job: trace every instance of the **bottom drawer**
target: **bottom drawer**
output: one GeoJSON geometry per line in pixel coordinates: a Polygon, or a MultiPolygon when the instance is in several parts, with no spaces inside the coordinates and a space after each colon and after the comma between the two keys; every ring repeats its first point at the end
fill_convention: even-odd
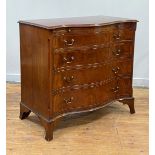
{"type": "Polygon", "coordinates": [[[88,88],[85,89],[85,88],[79,90],[69,91],[62,94],[58,94],[54,96],[53,97],[53,112],[57,115],[61,113],[73,111],[84,110],[91,108],[104,103],[101,103],[115,98],[115,94],[112,89],[112,88],[116,87],[116,81],[114,80],[102,86],[96,86],[88,88]]]}
{"type": "Polygon", "coordinates": [[[54,116],[64,113],[76,111],[85,110],[97,107],[98,106],[100,106],[119,98],[128,97],[132,96],[132,82],[131,78],[127,77],[128,78],[122,78],[118,80],[114,79],[111,81],[101,86],[96,86],[88,88],[83,88],[79,90],[78,89],[73,91],[68,91],[62,94],[58,94],[53,96],[53,108],[54,116]]]}

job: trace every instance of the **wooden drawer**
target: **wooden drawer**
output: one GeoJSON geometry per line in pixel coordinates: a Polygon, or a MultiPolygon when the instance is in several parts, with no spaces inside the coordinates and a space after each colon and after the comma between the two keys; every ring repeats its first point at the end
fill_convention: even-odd
{"type": "Polygon", "coordinates": [[[109,87],[109,88],[106,87],[98,87],[96,93],[95,91],[96,95],[95,94],[96,98],[96,101],[97,103],[101,101],[107,99],[108,101],[109,97],[108,94],[103,95],[102,93],[98,93],[98,92],[102,92],[105,90],[103,89],[108,89],[110,88],[112,90],[110,91],[114,94],[112,95],[114,96],[110,95],[112,97],[114,97],[110,99],[116,99],[125,98],[132,97],[133,93],[132,95],[133,91],[132,93],[132,77],[127,77],[127,76],[125,77],[117,78],[114,84],[114,82],[112,83],[113,87],[109,87]]]}
{"type": "Polygon", "coordinates": [[[109,70],[111,69],[112,73],[116,75],[115,76],[121,77],[124,76],[132,76],[133,68],[133,60],[131,59],[125,59],[123,58],[117,61],[112,62],[110,66],[111,68],[109,70]]]}
{"type": "Polygon", "coordinates": [[[133,57],[133,53],[134,49],[133,44],[132,42],[120,42],[122,43],[117,43],[113,44],[109,47],[102,47],[98,46],[87,49],[86,50],[82,49],[76,50],[77,49],[70,50],[66,51],[68,50],[56,51],[56,53],[54,55],[54,68],[66,66],[81,65],[86,65],[92,63],[98,63],[106,61],[110,58],[131,58],[133,57]]]}
{"type": "Polygon", "coordinates": [[[128,29],[120,30],[119,29],[117,30],[113,33],[113,37],[112,40],[113,42],[128,41],[134,41],[135,31],[129,30],[128,29]]]}
{"type": "Polygon", "coordinates": [[[135,32],[135,24],[133,23],[125,23],[121,24],[114,24],[110,26],[107,26],[95,28],[94,27],[90,28],[82,28],[84,29],[76,28],[72,28],[56,30],[54,33],[53,47],[56,48],[66,48],[84,46],[94,45],[107,44],[111,41],[114,42],[128,40],[134,40],[135,32]]]}
{"type": "Polygon", "coordinates": [[[53,111],[55,115],[57,115],[64,112],[68,112],[76,110],[76,111],[81,110],[89,109],[91,106],[92,108],[103,104],[105,103],[103,102],[108,103],[106,102],[111,101],[116,98],[115,97],[116,93],[115,95],[114,89],[117,85],[116,81],[114,80],[106,84],[100,88],[95,88],[95,87],[91,89],[84,89],[67,92],[63,94],[58,94],[53,97],[53,111]]]}
{"type": "Polygon", "coordinates": [[[133,58],[134,48],[134,43],[132,42],[120,42],[122,43],[117,43],[113,44],[109,51],[109,57],[116,58],[133,58]]]}
{"type": "Polygon", "coordinates": [[[124,77],[119,79],[114,79],[102,85],[103,86],[94,87],[86,89],[82,89],[71,91],[70,91],[60,94],[55,95],[53,101],[53,111],[55,115],[58,115],[65,112],[70,112],[76,110],[76,111],[80,110],[84,110],[95,107],[104,105],[105,104],[114,100],[127,97],[131,97],[132,95],[132,79],[128,77],[124,77]]]}
{"type": "Polygon", "coordinates": [[[109,48],[107,47],[99,48],[95,47],[87,50],[80,49],[82,50],[75,50],[59,52],[54,54],[54,66],[55,68],[65,66],[82,65],[86,65],[91,63],[102,62],[106,60],[109,56],[109,48]]]}
{"type": "Polygon", "coordinates": [[[135,23],[123,23],[121,24],[115,24],[115,28],[114,28],[112,41],[114,42],[121,41],[130,40],[134,41],[135,31],[135,25],[136,27],[135,23]]]}
{"type": "Polygon", "coordinates": [[[92,66],[86,65],[88,66],[80,66],[82,67],[78,69],[79,66],[74,66],[78,68],[71,68],[67,70],[64,69],[63,71],[59,73],[55,73],[54,78],[53,88],[55,89],[58,88],[65,87],[69,86],[82,84],[89,83],[96,81],[100,81],[105,80],[112,77],[117,76],[121,76],[126,75],[131,76],[132,74],[132,59],[124,59],[120,60],[107,62],[106,64],[93,64],[92,66]]]}
{"type": "Polygon", "coordinates": [[[70,33],[65,35],[57,36],[54,37],[53,43],[53,47],[56,48],[68,48],[73,47],[86,46],[100,44],[108,43],[110,41],[110,37],[111,37],[109,32],[108,31],[106,32],[96,33],[88,34],[90,33],[86,34],[88,33],[80,34],[70,34],[70,33]]]}

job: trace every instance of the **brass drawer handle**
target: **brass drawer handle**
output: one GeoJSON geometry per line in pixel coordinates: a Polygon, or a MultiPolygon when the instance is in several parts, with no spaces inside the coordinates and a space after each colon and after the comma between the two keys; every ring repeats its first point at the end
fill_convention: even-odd
{"type": "Polygon", "coordinates": [[[122,50],[118,49],[115,51],[112,52],[117,56],[119,56],[121,52],[121,51],[122,50]]]}
{"type": "Polygon", "coordinates": [[[117,87],[112,88],[112,90],[115,94],[116,93],[119,91],[119,86],[115,86],[117,87]]]}
{"type": "Polygon", "coordinates": [[[72,56],[68,58],[67,57],[63,57],[63,61],[68,64],[72,63],[74,59],[74,56],[72,56]]]}
{"type": "Polygon", "coordinates": [[[92,49],[95,50],[99,49],[98,48],[98,46],[97,45],[93,45],[92,49]]]}
{"type": "Polygon", "coordinates": [[[73,39],[70,40],[72,41],[64,40],[64,41],[67,46],[72,46],[74,44],[75,40],[73,39]]]}
{"type": "Polygon", "coordinates": [[[72,30],[69,28],[64,29],[66,30],[66,32],[70,33],[72,30]]]}
{"type": "Polygon", "coordinates": [[[69,97],[71,98],[64,98],[64,102],[67,104],[71,104],[74,99],[74,97],[69,97]]]}
{"type": "Polygon", "coordinates": [[[113,36],[116,40],[120,40],[121,35],[119,34],[114,34],[113,36]]]}
{"type": "Polygon", "coordinates": [[[118,73],[120,69],[118,66],[114,68],[111,70],[115,73],[113,74],[118,74],[118,73]]]}
{"type": "Polygon", "coordinates": [[[69,27],[67,30],[68,33],[72,31],[71,30],[69,27]]]}
{"type": "Polygon", "coordinates": [[[66,77],[63,78],[65,82],[70,83],[74,80],[74,76],[68,77],[64,76],[66,77]]]}

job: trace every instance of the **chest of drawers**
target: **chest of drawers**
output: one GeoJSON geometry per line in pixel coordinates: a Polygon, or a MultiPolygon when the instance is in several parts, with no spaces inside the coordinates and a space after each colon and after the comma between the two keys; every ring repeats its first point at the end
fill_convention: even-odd
{"type": "Polygon", "coordinates": [[[53,130],[55,122],[64,116],[71,114],[91,111],[96,110],[107,105],[112,102],[119,101],[129,106],[130,113],[134,113],[134,100],[132,92],[133,59],[134,53],[134,42],[136,26],[137,21],[128,19],[99,16],[92,17],[80,17],[64,19],[33,20],[29,21],[19,21],[20,27],[20,47],[21,69],[21,92],[20,115],[20,119],[26,119],[32,110],[39,118],[45,129],[46,134],[45,139],[50,141],[53,137],[53,130]]]}

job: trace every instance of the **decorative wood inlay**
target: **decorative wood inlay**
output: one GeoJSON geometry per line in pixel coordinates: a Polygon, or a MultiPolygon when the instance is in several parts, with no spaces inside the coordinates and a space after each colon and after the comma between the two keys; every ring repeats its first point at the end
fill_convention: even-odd
{"type": "Polygon", "coordinates": [[[62,48],[58,48],[54,49],[54,52],[55,54],[60,53],[73,52],[90,50],[94,51],[94,49],[105,48],[111,47],[110,46],[110,44],[108,43],[106,44],[93,45],[85,46],[71,47],[62,48]]]}
{"type": "Polygon", "coordinates": [[[97,68],[102,67],[108,64],[110,64],[115,61],[116,62],[117,60],[117,62],[121,61],[122,58],[123,62],[126,61],[131,60],[131,58],[127,58],[125,59],[121,57],[121,59],[120,57],[118,61],[116,58],[112,58],[107,61],[105,61],[98,63],[99,62],[96,63],[84,65],[80,65],[70,66],[66,66],[58,68],[54,68],[53,72],[54,70],[54,74],[55,73],[63,72],[73,70],[80,70],[94,68],[94,69],[97,68]]]}
{"type": "Polygon", "coordinates": [[[52,90],[52,95],[62,94],[68,91],[73,91],[83,89],[89,89],[103,86],[108,83],[109,83],[114,80],[117,80],[118,77],[114,77],[107,79],[103,81],[98,81],[90,83],[80,84],[82,85],[76,85],[64,87],[52,90]]]}
{"type": "MultiPolygon", "coordinates": [[[[80,36],[81,34],[89,36],[87,35],[95,35],[108,34],[107,31],[99,31],[96,30],[92,31],[85,31],[81,32],[83,31],[80,32],[80,31],[72,33],[73,36],[75,33],[76,36],[80,36]]],[[[72,34],[63,32],[62,34],[62,32],[56,33],[57,32],[53,33],[53,35],[54,37],[65,36],[71,35],[72,34]]],[[[112,34],[112,31],[108,30],[110,34],[111,32],[112,34]]]]}
{"type": "MultiPolygon", "coordinates": [[[[72,47],[58,48],[53,48],[52,51],[54,51],[55,54],[62,53],[75,52],[80,51],[84,51],[91,50],[88,52],[92,52],[96,50],[94,49],[98,50],[96,49],[109,48],[111,47],[115,44],[112,42],[108,42],[104,44],[100,44],[85,46],[72,47]]],[[[133,40],[120,40],[119,43],[120,45],[128,42],[133,42],[133,40]]]]}

